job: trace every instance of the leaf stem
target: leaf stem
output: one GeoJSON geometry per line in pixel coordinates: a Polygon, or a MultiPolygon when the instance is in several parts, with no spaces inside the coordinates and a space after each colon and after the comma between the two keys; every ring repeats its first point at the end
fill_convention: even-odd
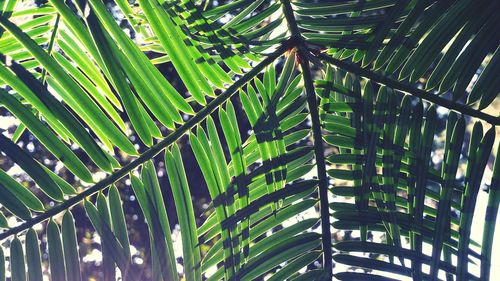
{"type": "Polygon", "coordinates": [[[300,47],[298,53],[301,57],[300,60],[306,93],[308,106],[312,123],[312,128],[315,154],[316,164],[319,182],[320,210],[321,214],[322,240],[324,255],[324,267],[329,277],[331,277],[332,271],[332,250],[331,241],[330,218],[328,196],[328,183],[325,160],[320,120],[319,116],[317,99],[312,78],[309,64],[309,60],[302,55],[303,50],[300,47]]]}
{"type": "Polygon", "coordinates": [[[331,280],[333,266],[331,238],[330,219],[328,196],[328,181],[327,177],[323,143],[320,120],[319,116],[317,98],[315,92],[308,56],[309,51],[306,46],[300,32],[289,0],[282,0],[284,14],[292,35],[290,39],[297,43],[297,54],[302,70],[309,111],[312,123],[313,138],[317,172],[319,183],[320,211],[321,215],[322,238],[323,258],[323,264],[324,270],[327,275],[327,280],[331,280]]]}
{"type": "Polygon", "coordinates": [[[410,94],[414,96],[428,101],[451,110],[454,110],[463,114],[483,120],[495,126],[500,125],[500,117],[490,115],[478,110],[472,108],[466,105],[449,100],[416,87],[389,77],[364,68],[349,62],[343,61],[322,53],[316,56],[319,59],[336,66],[346,71],[368,78],[373,81],[387,86],[410,94]]]}

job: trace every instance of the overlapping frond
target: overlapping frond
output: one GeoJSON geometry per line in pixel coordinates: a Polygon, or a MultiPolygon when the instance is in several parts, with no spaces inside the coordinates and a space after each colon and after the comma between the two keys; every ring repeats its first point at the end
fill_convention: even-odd
{"type": "Polygon", "coordinates": [[[404,1],[382,0],[358,1],[229,1],[219,5],[216,1],[113,1],[73,1],[51,0],[39,7],[29,1],[0,1],[0,113],[18,121],[15,131],[0,134],[1,158],[21,169],[21,177],[0,169],[0,280],[41,280],[48,271],[52,280],[82,280],[81,238],[73,214],[80,211],[87,217],[100,240],[102,280],[144,280],[147,273],[135,270],[119,180],[128,180],[147,227],[145,256],[153,280],[330,280],[393,280],[404,276],[419,280],[427,279],[488,280],[491,263],[493,237],[500,198],[498,156],[495,160],[491,183],[484,174],[495,145],[495,131],[500,119],[482,110],[498,102],[499,43],[497,1],[404,1]],[[198,223],[190,194],[196,187],[185,172],[198,167],[211,199],[204,222],[198,223]],[[491,185],[482,242],[470,238],[477,197],[484,182],[491,185]],[[175,248],[166,198],[171,193],[181,234],[182,250],[175,248]],[[49,156],[45,160],[19,141],[24,134],[36,141],[49,156]],[[161,176],[159,161],[165,164],[167,180],[161,176]],[[185,165],[186,152],[194,154],[194,160],[185,165]],[[345,270],[343,266],[363,268],[363,272],[345,270]],[[178,256],[182,255],[182,274],[178,273],[178,256]],[[471,122],[470,115],[490,123],[471,122]],[[468,270],[479,264],[480,275],[468,270]],[[340,232],[346,235],[344,241],[336,241],[340,232]],[[437,162],[436,148],[444,152],[437,162]],[[42,258],[47,247],[48,259],[42,258]]]}
{"type": "Polygon", "coordinates": [[[326,2],[293,1],[298,18],[297,23],[307,43],[327,51],[337,58],[344,59],[350,58],[355,62],[361,61],[362,66],[388,73],[401,80],[406,80],[412,83],[420,82],[427,90],[435,91],[439,95],[450,93],[451,98],[456,101],[462,101],[471,106],[483,109],[489,106],[498,95],[498,82],[494,74],[499,65],[497,61],[500,38],[492,30],[498,29],[497,25],[499,21],[497,10],[500,6],[496,1],[397,1],[376,0],[372,1],[338,1],[326,2]]]}
{"type": "MultiPolygon", "coordinates": [[[[438,121],[435,106],[428,107],[424,110],[421,102],[413,105],[410,98],[383,86],[377,91],[369,80],[362,89],[359,80],[353,80],[351,73],[344,76],[340,70],[328,69],[327,80],[317,80],[323,102],[325,139],[335,151],[327,157],[330,167],[327,173],[340,183],[330,189],[336,196],[356,198],[349,203],[331,202],[335,229],[360,230],[360,241],[342,241],[332,246],[340,252],[332,258],[337,262],[374,270],[386,269],[391,272],[420,279],[436,278],[440,270],[460,276],[461,280],[479,280],[479,276],[471,275],[467,269],[468,265],[481,256],[476,251],[479,241],[471,241],[472,215],[483,174],[494,143],[495,128],[491,127],[483,135],[483,126],[476,122],[468,140],[469,146],[466,161],[461,161],[463,148],[466,144],[464,117],[450,111],[446,123],[444,153],[440,170],[436,169],[431,158],[435,145],[436,126],[438,121]],[[390,262],[383,261],[371,262],[367,256],[346,256],[348,252],[368,253],[389,257],[390,262]],[[370,232],[372,236],[379,232],[385,233],[385,244],[376,243],[366,235],[370,232]],[[456,181],[458,165],[467,167],[462,181],[456,181]],[[426,255],[423,251],[423,245],[431,245],[432,253],[426,255]],[[430,276],[423,273],[422,264],[430,265],[430,276]],[[393,264],[395,258],[405,260],[411,264],[393,264]],[[452,264],[453,256],[459,258],[456,266],[452,264]],[[406,249],[401,243],[405,241],[410,241],[406,249]],[[445,259],[441,261],[441,250],[445,259]],[[457,219],[455,213],[461,214],[457,219]]],[[[345,281],[355,277],[356,273],[338,273],[337,278],[345,281]]],[[[367,273],[358,273],[360,279],[372,279],[367,273]]]]}

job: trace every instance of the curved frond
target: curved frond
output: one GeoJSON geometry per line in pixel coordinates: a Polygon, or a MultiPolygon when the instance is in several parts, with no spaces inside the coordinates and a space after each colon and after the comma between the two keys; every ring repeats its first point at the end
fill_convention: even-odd
{"type": "Polygon", "coordinates": [[[497,129],[500,119],[497,113],[499,85],[499,6],[497,1],[374,0],[362,1],[249,0],[219,1],[122,0],[108,1],[26,1],[0,0],[0,153],[0,280],[85,280],[88,268],[83,252],[99,252],[98,271],[102,280],[399,280],[410,277],[414,280],[489,280],[492,266],[494,237],[500,197],[497,129]],[[201,190],[208,195],[201,215],[192,197],[201,190]],[[474,235],[478,213],[485,216],[481,240],[474,235]],[[481,210],[483,196],[489,205],[481,210]]]}

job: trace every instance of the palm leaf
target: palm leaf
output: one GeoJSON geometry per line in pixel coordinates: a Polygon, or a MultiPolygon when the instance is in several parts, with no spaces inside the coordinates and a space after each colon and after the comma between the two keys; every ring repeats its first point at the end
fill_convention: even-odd
{"type": "Polygon", "coordinates": [[[128,180],[140,208],[133,211],[147,223],[146,264],[153,280],[332,280],[395,280],[403,278],[426,279],[489,280],[496,218],[500,199],[498,188],[498,156],[491,170],[489,160],[495,145],[495,131],[500,119],[483,109],[495,107],[498,100],[498,17],[496,1],[402,1],[382,0],[360,1],[260,1],[238,0],[220,4],[215,1],[115,1],[118,13],[101,1],[52,1],[37,7],[25,7],[18,1],[0,1],[0,111],[19,123],[12,135],[9,130],[0,135],[1,159],[15,163],[28,177],[0,170],[0,281],[10,274],[12,280],[40,280],[44,271],[54,280],[82,280],[81,239],[76,230],[81,226],[71,212],[81,207],[93,226],[90,232],[100,236],[103,280],[144,280],[145,272],[135,270],[131,234],[122,184],[128,180]],[[199,169],[210,198],[204,222],[198,222],[191,194],[195,187],[189,169],[199,169]],[[479,205],[480,187],[486,181],[490,186],[482,242],[472,239],[472,222],[479,205]],[[44,158],[24,147],[25,134],[41,144],[42,150],[72,175],[51,167],[44,158]],[[178,251],[170,222],[176,218],[167,212],[170,190],[180,227],[182,251],[178,251]],[[47,242],[48,264],[42,259],[39,240],[47,242]],[[163,171],[156,156],[162,152],[168,181],[159,176],[163,171]],[[441,167],[436,167],[436,153],[443,151],[441,167]],[[179,275],[177,257],[182,253],[183,272],[179,275]],[[164,77],[163,66],[172,67],[172,76],[164,77]],[[114,19],[122,14],[128,31],[114,19]],[[480,275],[468,271],[477,265],[480,275]],[[364,272],[352,272],[349,268],[362,268],[364,272]],[[9,269],[5,264],[4,251],[8,255],[9,269]],[[192,152],[193,162],[185,159],[192,152]]]}

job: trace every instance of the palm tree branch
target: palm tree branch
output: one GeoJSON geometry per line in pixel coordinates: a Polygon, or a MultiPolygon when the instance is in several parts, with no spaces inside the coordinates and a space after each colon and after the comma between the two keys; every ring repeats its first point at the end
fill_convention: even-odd
{"type": "Polygon", "coordinates": [[[108,187],[108,186],[121,179],[140,165],[151,159],[164,149],[172,144],[202,121],[214,111],[218,107],[228,100],[237,90],[248,82],[262,70],[285,52],[289,47],[289,43],[285,42],[277,48],[277,50],[270,54],[263,60],[223,92],[195,115],[158,143],[147,150],[137,158],[86,190],[39,215],[27,221],[0,234],[0,241],[12,235],[17,234],[68,209],[73,206],[79,203],[87,197],[92,195],[108,187]]]}
{"type": "MultiPolygon", "coordinates": [[[[164,137],[153,121],[143,125],[147,148],[123,166],[105,169],[106,177],[98,181],[78,194],[73,188],[66,192],[59,182],[70,185],[47,168],[42,166],[69,197],[51,209],[25,207],[39,213],[34,218],[29,213],[21,224],[10,228],[4,214],[0,211],[0,240],[11,238],[11,274],[24,280],[25,268],[22,246],[17,236],[23,233],[35,246],[39,244],[33,226],[49,219],[47,237],[66,233],[54,224],[52,217],[70,210],[75,205],[84,203],[95,208],[86,213],[93,223],[102,219],[112,227],[102,234],[94,223],[94,228],[121,256],[129,243],[125,224],[120,230],[107,212],[110,205],[123,212],[119,194],[113,184],[128,175],[145,216],[154,216],[155,220],[149,220],[153,279],[161,279],[168,256],[172,275],[163,278],[177,280],[172,239],[168,219],[154,166],[150,174],[157,188],[148,195],[133,173],[142,166],[153,166],[151,160],[163,150],[167,154],[185,134],[195,131],[206,155],[217,151],[216,162],[205,159],[197,164],[208,168],[212,186],[218,189],[212,196],[210,209],[215,209],[224,196],[225,216],[210,215],[198,230],[193,217],[187,231],[181,223],[185,279],[192,280],[186,270],[197,267],[196,278],[244,280],[272,274],[271,281],[299,275],[296,280],[348,278],[395,280],[370,273],[341,272],[333,275],[333,260],[341,264],[411,276],[416,280],[425,275],[434,280],[440,270],[458,278],[480,279],[466,271],[473,258],[481,260],[481,278],[489,278],[495,218],[498,207],[498,160],[494,166],[482,245],[470,239],[469,229],[482,173],[489,158],[495,129],[500,123],[500,116],[480,111],[493,102],[496,86],[491,75],[498,67],[499,49],[490,57],[493,46],[482,44],[488,31],[496,26],[490,4],[474,14],[472,0],[448,1],[398,1],[374,0],[369,6],[343,1],[329,5],[301,0],[253,1],[241,0],[206,11],[190,0],[181,5],[142,1],[139,6],[147,14],[135,13],[126,1],[116,1],[136,32],[148,37],[139,50],[108,14],[109,8],[96,1],[102,14],[97,23],[105,16],[119,40],[103,25],[109,44],[119,53],[123,72],[133,87],[143,86],[145,93],[161,87],[161,74],[154,65],[169,61],[193,97],[176,96],[190,118],[184,121],[176,108],[176,121],[165,127],[171,131],[164,137]],[[435,104],[448,109],[442,172],[430,167],[431,152],[435,152],[436,108],[435,104]],[[360,230],[362,238],[369,232],[385,232],[387,244],[347,241],[332,245],[332,228],[339,231],[360,230]],[[481,122],[477,121],[471,134],[469,153],[462,153],[465,131],[463,116],[458,131],[456,111],[493,125],[483,138],[481,122]],[[139,59],[134,65],[146,64],[158,80],[153,88],[147,87],[120,50],[124,45],[139,59]],[[246,142],[242,142],[237,118],[231,100],[236,91],[253,130],[246,142]],[[329,202],[328,196],[360,197],[356,188],[367,181],[365,208],[353,203],[329,202]],[[320,215],[291,226],[274,227],[319,203],[320,215]],[[227,162],[212,115],[217,111],[232,159],[227,162]],[[360,248],[367,253],[386,256],[391,263],[352,256],[360,248]],[[294,270],[311,264],[322,256],[322,268],[301,275],[294,270]],[[467,163],[464,185],[456,182],[457,167],[467,163]],[[185,251],[201,253],[202,243],[211,247],[204,257],[190,258],[185,251]],[[423,243],[433,245],[433,256],[420,257],[423,243]],[[313,170],[317,172],[318,180],[295,182],[313,170]],[[399,236],[409,238],[412,250],[401,248],[399,236]],[[473,92],[467,93],[472,77],[487,63],[473,85],[473,92]],[[240,193],[240,184],[229,176],[248,178],[241,185],[246,194],[240,193]],[[230,21],[222,26],[218,18],[236,13],[230,21]],[[188,104],[196,101],[204,107],[196,113],[188,104]],[[280,71],[281,57],[287,50],[291,53],[280,71]],[[428,198],[439,203],[435,208],[423,205],[428,198]],[[421,273],[421,264],[431,264],[429,274],[421,273]],[[424,119],[422,99],[431,104],[424,119]],[[88,196],[98,195],[96,207],[87,200],[88,196]],[[372,81],[381,85],[378,95],[373,93],[372,81]],[[163,55],[152,60],[146,55],[149,51],[163,55]],[[319,222],[322,234],[309,232],[319,222]],[[420,99],[415,107],[408,102],[411,96],[420,99]],[[304,191],[296,189],[296,185],[311,183],[304,191]],[[452,209],[460,212],[458,218],[449,218],[452,209]],[[307,129],[296,131],[307,118],[307,129]],[[368,80],[362,92],[360,76],[368,80]],[[452,255],[459,259],[456,268],[451,263],[452,255]],[[302,73],[295,77],[295,68],[299,63],[302,73]],[[481,248],[481,254],[476,253],[468,244],[481,248]],[[450,89],[453,98],[440,97],[450,89]],[[469,17],[469,23],[451,40],[469,17]],[[411,269],[405,266],[403,259],[411,260],[411,269]],[[400,256],[401,266],[393,262],[395,256],[400,256]],[[163,25],[175,28],[163,33],[163,25]],[[172,38],[182,39],[181,48],[172,38]],[[463,201],[452,198],[458,192],[463,201]],[[153,136],[159,140],[151,148],[153,136]],[[106,199],[103,193],[108,187],[110,191],[106,199]],[[218,267],[211,277],[208,270],[218,267]],[[159,237],[163,245],[154,246],[159,237]],[[276,71],[281,76],[276,86],[276,71]],[[458,102],[467,94],[467,102],[458,102]],[[283,19],[288,26],[281,30],[283,19]],[[436,183],[442,192],[433,190],[436,183]],[[443,49],[449,42],[451,51],[443,49]],[[278,8],[283,13],[275,18],[278,8]],[[428,82],[416,84],[422,78],[428,82]],[[342,253],[332,253],[333,247],[342,253]]],[[[59,11],[51,17],[56,19],[56,28],[51,28],[45,15],[17,28],[29,38],[33,49],[50,52],[55,38],[64,52],[54,53],[55,67],[65,68],[64,53],[79,67],[102,80],[96,90],[103,85],[115,86],[98,55],[95,68],[82,67],[64,46],[71,42],[57,25],[65,16],[59,11]]],[[[25,71],[41,86],[47,77],[50,88],[57,81],[38,58],[19,54],[3,37],[0,49],[25,71]]],[[[130,252],[123,263],[103,247],[105,279],[114,279],[116,266],[127,276],[130,252]]],[[[81,38],[75,30],[74,24],[64,23],[87,48],[102,40],[95,37],[91,17],[86,18],[91,32],[81,38]]],[[[61,272],[55,267],[65,261],[49,255],[50,274],[64,280],[64,264],[61,272]]],[[[29,279],[40,274],[31,269],[41,269],[41,265],[30,265],[30,259],[41,259],[25,246],[29,279]]],[[[16,142],[28,118],[21,120],[10,142],[16,142]]],[[[190,201],[189,188],[185,173],[181,188],[190,201]]],[[[61,240],[49,239],[49,247],[61,247],[61,240]]],[[[4,257],[0,246],[0,281],[2,276],[4,257]]],[[[0,22],[11,15],[0,7],[0,22]]],[[[113,149],[112,142],[103,133],[103,144],[113,149]]],[[[69,144],[71,138],[53,128],[57,134],[69,144]]],[[[30,119],[46,117],[44,112],[34,112],[30,119]]],[[[192,208],[176,199],[176,207],[192,208]]],[[[131,122],[141,140],[140,128],[131,122]]],[[[120,100],[115,97],[116,106],[122,111],[120,100]]],[[[90,85],[77,82],[75,89],[90,85]]],[[[69,232],[75,235],[73,218],[69,232]]],[[[67,80],[78,79],[72,71],[67,80]]],[[[66,273],[69,269],[65,246],[66,273]]],[[[176,210],[180,222],[183,210],[176,210]]],[[[51,0],[65,7],[64,1],[51,0]]],[[[56,94],[63,91],[54,86],[56,94]]]]}

